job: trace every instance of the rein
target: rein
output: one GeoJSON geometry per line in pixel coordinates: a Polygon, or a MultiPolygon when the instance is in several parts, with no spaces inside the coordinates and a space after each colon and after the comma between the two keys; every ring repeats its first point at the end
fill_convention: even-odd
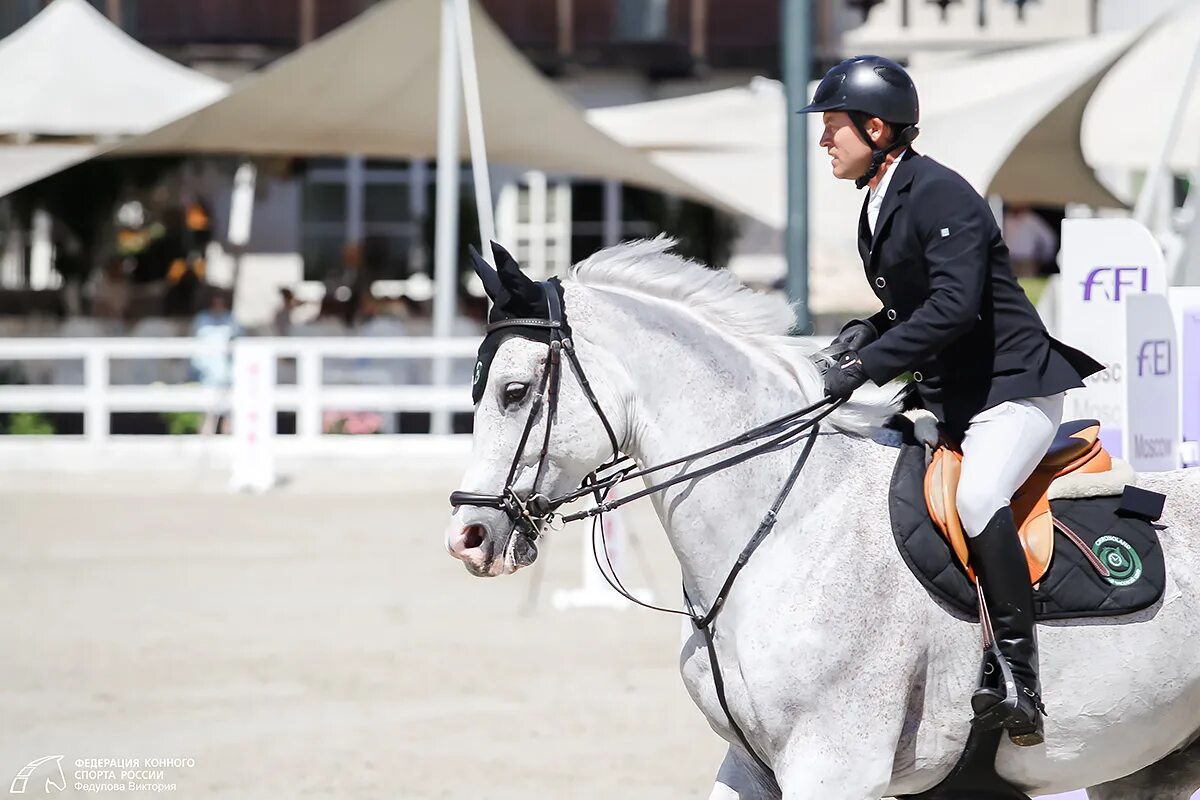
{"type": "Polygon", "coordinates": [[[529,318],[506,319],[488,325],[487,333],[510,327],[550,330],[551,336],[541,378],[501,494],[454,491],[450,496],[451,505],[499,508],[513,523],[512,535],[520,534],[535,544],[544,526],[591,518],[593,553],[601,573],[613,589],[633,603],[649,609],[689,617],[695,629],[702,634],[708,652],[719,703],[740,743],[767,776],[774,773],[750,744],[728,707],[715,645],[714,626],[738,575],[777,522],[778,515],[815,445],[822,421],[847,400],[827,398],[748,430],[728,440],[657,465],[639,469],[630,457],[621,455],[613,428],[600,406],[580,364],[570,337],[566,335],[564,309],[556,290],[545,282],[541,285],[549,312],[547,319],[529,318]],[[605,513],[684,481],[696,480],[757,457],[789,447],[805,439],[803,448],[769,509],[733,564],[707,612],[699,612],[684,587],[685,609],[675,609],[648,604],[631,595],[613,569],[606,542],[603,547],[610,570],[601,568],[595,532],[605,513]],[[556,416],[561,379],[563,354],[609,438],[614,456],[587,475],[577,489],[552,498],[539,491],[547,466],[549,441],[556,416]],[[604,499],[620,483],[653,474],[680,464],[750,444],[754,446],[697,469],[689,470],[615,500],[604,499]],[[537,418],[544,408],[546,423],[532,489],[523,499],[513,486],[521,459],[537,418]],[[595,495],[596,506],[561,516],[557,508],[588,495],[595,495]]]}

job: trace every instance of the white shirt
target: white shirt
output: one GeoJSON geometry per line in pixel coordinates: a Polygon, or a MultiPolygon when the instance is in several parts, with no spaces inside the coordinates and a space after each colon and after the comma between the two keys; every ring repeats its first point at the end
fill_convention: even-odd
{"type": "Polygon", "coordinates": [[[876,222],[882,205],[886,190],[894,173],[896,168],[908,150],[903,149],[884,173],[881,179],[876,187],[869,189],[869,196],[867,208],[867,218],[870,232],[874,234],[876,222]]]}

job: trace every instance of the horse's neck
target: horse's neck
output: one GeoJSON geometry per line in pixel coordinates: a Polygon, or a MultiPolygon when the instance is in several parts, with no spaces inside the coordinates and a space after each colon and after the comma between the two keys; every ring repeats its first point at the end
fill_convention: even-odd
{"type": "MultiPolygon", "coordinates": [[[[746,430],[809,404],[785,370],[675,309],[652,307],[652,314],[634,308],[636,301],[615,299],[602,326],[589,325],[586,335],[610,353],[637,354],[620,360],[631,382],[630,427],[625,449],[644,466],[667,462],[731,438],[746,430]]],[[[799,445],[780,452],[763,455],[694,482],[686,481],[653,495],[656,509],[682,567],[685,583],[694,600],[705,605],[712,599],[736,557],[776,497],[799,453],[799,445]]],[[[656,483],[739,452],[740,447],[649,475],[648,483],[656,483]]]]}

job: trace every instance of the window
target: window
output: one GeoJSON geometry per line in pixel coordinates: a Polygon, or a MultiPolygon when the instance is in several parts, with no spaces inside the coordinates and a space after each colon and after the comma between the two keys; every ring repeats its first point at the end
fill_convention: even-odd
{"type": "Polygon", "coordinates": [[[512,248],[514,256],[533,278],[542,279],[564,271],[571,264],[572,208],[572,184],[566,180],[550,180],[545,173],[535,171],[525,174],[521,180],[507,184],[501,189],[496,211],[498,235],[503,242],[512,248]]]}
{"type": "Polygon", "coordinates": [[[425,265],[427,247],[423,231],[426,203],[427,185],[433,174],[423,162],[397,162],[350,157],[346,159],[314,159],[309,161],[304,181],[302,223],[302,254],[305,265],[305,278],[309,280],[335,279],[342,274],[344,249],[349,242],[361,242],[363,264],[372,280],[405,278],[425,265]]]}
{"type": "Polygon", "coordinates": [[[668,34],[668,15],[669,5],[668,0],[616,0],[616,12],[614,22],[614,40],[619,41],[660,41],[666,39],[668,34]]]}

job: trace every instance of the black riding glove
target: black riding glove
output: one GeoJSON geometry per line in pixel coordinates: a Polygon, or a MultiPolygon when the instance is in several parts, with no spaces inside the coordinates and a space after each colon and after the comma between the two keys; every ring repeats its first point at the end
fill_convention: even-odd
{"type": "Polygon", "coordinates": [[[835,366],[827,370],[824,375],[825,395],[837,399],[848,397],[868,380],[867,376],[857,352],[852,350],[844,354],[835,366]]]}
{"type": "Polygon", "coordinates": [[[852,350],[858,351],[878,338],[878,332],[872,323],[866,320],[852,319],[844,325],[834,341],[845,343],[852,350]]]}
{"type": "Polygon", "coordinates": [[[823,374],[831,367],[837,364],[847,352],[859,350],[877,339],[879,334],[873,324],[865,320],[853,319],[845,324],[833,342],[813,355],[812,359],[823,374]]]}

